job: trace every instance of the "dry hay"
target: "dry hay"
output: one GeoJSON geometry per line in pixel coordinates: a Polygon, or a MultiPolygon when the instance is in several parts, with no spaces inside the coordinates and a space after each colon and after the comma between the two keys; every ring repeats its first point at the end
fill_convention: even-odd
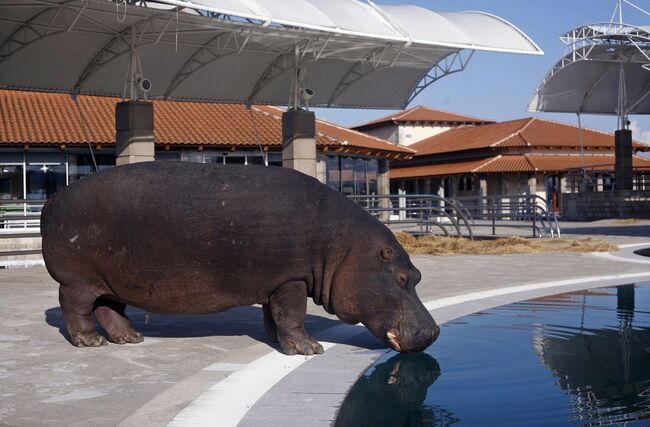
{"type": "Polygon", "coordinates": [[[624,225],[639,224],[638,223],[642,222],[642,220],[637,218],[629,218],[625,219],[616,220],[615,223],[615,224],[624,225]]]}
{"type": "Polygon", "coordinates": [[[398,240],[410,255],[492,255],[546,253],[561,253],[608,252],[617,250],[617,246],[613,245],[602,239],[590,237],[577,239],[531,239],[519,237],[510,237],[491,240],[471,240],[464,238],[430,236],[416,237],[400,231],[396,236],[398,240]]]}

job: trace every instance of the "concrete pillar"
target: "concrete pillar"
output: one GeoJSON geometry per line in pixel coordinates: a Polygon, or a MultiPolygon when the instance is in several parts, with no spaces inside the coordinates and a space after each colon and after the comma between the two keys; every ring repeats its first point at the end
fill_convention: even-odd
{"type": "Polygon", "coordinates": [[[488,194],[488,185],[486,177],[478,177],[479,183],[479,187],[478,192],[479,190],[480,204],[480,209],[481,217],[487,214],[487,207],[488,202],[486,198],[488,194]]]}
{"type": "Polygon", "coordinates": [[[282,130],[283,142],[282,161],[283,167],[294,169],[313,177],[317,177],[316,158],[315,129],[315,113],[304,110],[291,109],[282,114],[282,130]]]}
{"type": "Polygon", "coordinates": [[[527,182],[527,193],[532,196],[536,195],[537,189],[537,179],[534,175],[530,177],[529,178],[527,182]]]}
{"type": "Polygon", "coordinates": [[[116,134],[116,166],[132,163],[150,161],[154,160],[155,147],[154,142],[154,116],[153,103],[145,101],[125,101],[116,103],[115,112],[116,134]]]}
{"type": "Polygon", "coordinates": [[[632,190],[633,186],[632,144],[632,132],[629,130],[617,130],[615,133],[615,182],[616,190],[632,190]]]}
{"type": "Polygon", "coordinates": [[[390,183],[389,164],[388,160],[384,159],[378,159],[378,194],[390,194],[390,183]]]}
{"type": "MultiPolygon", "coordinates": [[[[379,195],[390,195],[390,184],[389,163],[387,159],[378,159],[378,174],[377,178],[378,192],[379,195]]],[[[381,209],[389,209],[391,206],[391,202],[389,198],[380,198],[379,201],[379,205],[381,209]]],[[[380,213],[380,219],[385,220],[390,219],[391,211],[387,210],[382,210],[380,213]]]]}

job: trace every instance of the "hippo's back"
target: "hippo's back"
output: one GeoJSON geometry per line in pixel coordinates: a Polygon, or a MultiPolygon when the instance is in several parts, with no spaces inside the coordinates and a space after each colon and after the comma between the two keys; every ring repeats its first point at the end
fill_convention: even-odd
{"type": "Polygon", "coordinates": [[[42,216],[43,254],[48,270],[57,281],[66,282],[83,276],[85,281],[107,283],[111,289],[129,303],[129,288],[136,285],[155,293],[177,288],[176,282],[203,283],[195,290],[202,293],[201,286],[232,287],[232,283],[281,280],[288,270],[300,276],[330,237],[330,233],[345,211],[356,212],[360,209],[343,196],[314,179],[295,171],[277,167],[202,164],[179,162],[150,162],[112,168],[74,183],[53,196],[44,207],[42,216]]]}

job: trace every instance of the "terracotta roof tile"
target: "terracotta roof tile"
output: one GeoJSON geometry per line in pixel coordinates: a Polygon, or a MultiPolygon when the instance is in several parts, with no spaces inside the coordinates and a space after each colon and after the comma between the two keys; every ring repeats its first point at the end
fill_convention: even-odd
{"type": "Polygon", "coordinates": [[[438,176],[455,175],[469,173],[479,169],[483,166],[498,159],[500,156],[468,161],[418,166],[399,168],[391,168],[390,175],[391,179],[408,178],[416,178],[438,176]]]}
{"type": "Polygon", "coordinates": [[[483,148],[497,145],[501,142],[510,140],[515,137],[522,128],[532,120],[530,119],[522,119],[512,121],[497,123],[474,127],[466,127],[457,129],[453,129],[415,143],[410,147],[416,150],[418,156],[422,155],[426,155],[483,148]]]}
{"type": "Polygon", "coordinates": [[[499,156],[499,158],[480,168],[477,172],[486,173],[504,173],[531,172],[535,171],[534,167],[526,157],[527,156],[499,156]]]}
{"type": "MultiPolygon", "coordinates": [[[[438,176],[457,175],[473,173],[516,173],[539,172],[561,172],[584,167],[594,170],[614,171],[615,155],[585,155],[583,160],[579,155],[511,155],[503,156],[499,155],[482,159],[462,162],[454,162],[439,164],[391,169],[391,178],[418,178],[438,176]]],[[[634,168],[650,170],[650,160],[634,155],[633,162],[634,168]]]]}
{"type": "MultiPolygon", "coordinates": [[[[115,144],[114,109],[118,98],[91,96],[79,96],[78,101],[87,126],[88,138],[82,128],[77,109],[68,95],[47,93],[0,90],[0,144],[60,145],[86,144],[87,140],[94,144],[115,144]]],[[[154,101],[155,139],[157,144],[166,145],[254,147],[258,145],[281,148],[281,115],[283,110],[274,107],[254,106],[250,109],[238,104],[217,104],[162,101],[154,101]]],[[[413,150],[384,140],[326,122],[317,119],[316,128],[317,132],[316,139],[317,146],[341,150],[361,149],[367,154],[407,158],[412,156],[413,150]]]]}
{"type": "MultiPolygon", "coordinates": [[[[579,127],[535,118],[527,118],[512,121],[450,130],[415,143],[410,147],[417,151],[418,156],[470,150],[491,147],[512,147],[523,146],[535,148],[564,148],[579,149],[581,138],[585,148],[614,148],[614,135],[599,131],[584,128],[581,137],[579,127]]],[[[636,142],[634,146],[637,150],[650,151],[650,146],[636,142]]]]}
{"type": "Polygon", "coordinates": [[[444,111],[424,106],[417,106],[410,109],[390,115],[353,127],[353,129],[362,130],[390,125],[394,124],[412,122],[439,123],[470,124],[478,125],[481,124],[494,123],[493,120],[478,118],[444,111]]]}

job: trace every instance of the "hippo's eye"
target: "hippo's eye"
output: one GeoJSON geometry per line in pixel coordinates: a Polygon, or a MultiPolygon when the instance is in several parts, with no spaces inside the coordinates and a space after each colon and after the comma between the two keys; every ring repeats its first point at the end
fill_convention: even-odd
{"type": "Polygon", "coordinates": [[[381,259],[386,262],[392,261],[394,257],[394,251],[389,247],[385,247],[381,249],[380,254],[381,259]]]}
{"type": "Polygon", "coordinates": [[[396,277],[396,281],[398,285],[403,286],[405,286],[407,282],[408,278],[408,277],[406,274],[402,273],[398,273],[396,277]]]}

